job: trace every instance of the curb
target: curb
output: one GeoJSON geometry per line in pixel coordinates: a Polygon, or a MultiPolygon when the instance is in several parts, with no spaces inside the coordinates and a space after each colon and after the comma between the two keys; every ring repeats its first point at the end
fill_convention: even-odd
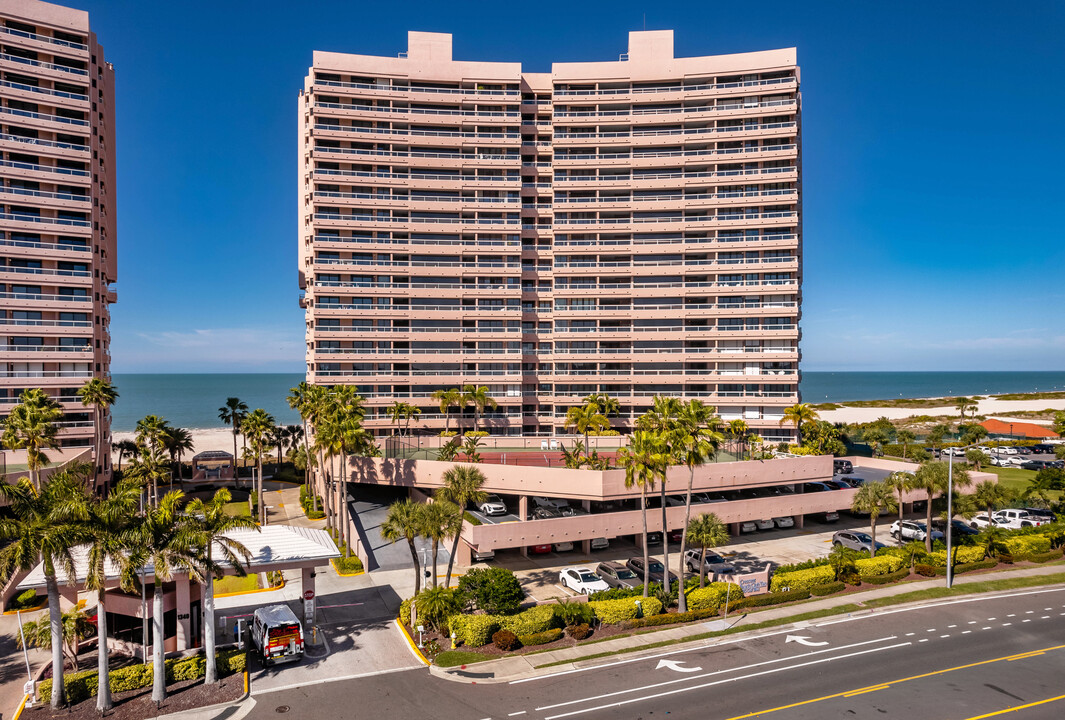
{"type": "Polygon", "coordinates": [[[397,626],[403,635],[411,651],[416,657],[427,666],[431,666],[431,664],[424,656],[418,648],[404,626],[397,617],[394,621],[397,626]]]}
{"type": "Polygon", "coordinates": [[[264,588],[260,588],[253,590],[241,591],[228,593],[214,594],[214,598],[233,597],[237,596],[261,593],[283,589],[287,583],[283,580],[280,585],[264,588]]]}
{"type": "Polygon", "coordinates": [[[211,712],[217,710],[221,710],[238,705],[246,701],[250,696],[250,687],[249,674],[246,669],[243,673],[243,686],[244,690],[242,695],[234,700],[196,708],[191,708],[167,714],[156,716],[159,718],[180,718],[188,714],[206,712],[211,712]]]}
{"type": "Polygon", "coordinates": [[[31,612],[43,609],[47,606],[47,597],[41,604],[34,607],[25,608],[21,608],[13,610],[4,611],[2,614],[5,616],[16,615],[20,612],[31,612]]]}
{"type": "Polygon", "coordinates": [[[354,573],[343,573],[338,570],[334,562],[335,558],[330,560],[330,564],[336,574],[340,577],[354,577],[362,575],[366,573],[365,569],[358,571],[354,573]]]}
{"type": "Polygon", "coordinates": [[[28,700],[30,699],[30,695],[24,695],[23,698],[13,716],[13,720],[18,720],[21,714],[25,707],[28,700]]]}

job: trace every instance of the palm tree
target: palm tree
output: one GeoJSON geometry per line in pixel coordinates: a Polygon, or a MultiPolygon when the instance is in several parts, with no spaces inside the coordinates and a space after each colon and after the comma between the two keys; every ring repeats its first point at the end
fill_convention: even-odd
{"type": "Polygon", "coordinates": [[[266,442],[272,448],[276,449],[277,453],[277,467],[280,468],[282,461],[282,456],[286,440],[286,435],[284,426],[276,425],[267,432],[266,442]]]}
{"type": "Polygon", "coordinates": [[[599,432],[610,428],[610,423],[606,416],[600,413],[598,403],[589,402],[584,405],[570,407],[567,412],[565,420],[565,429],[574,431],[584,435],[584,447],[589,448],[589,436],[592,431],[599,432]]]}
{"type": "Polygon", "coordinates": [[[590,457],[582,458],[581,456],[586,453],[585,447],[581,441],[577,440],[574,444],[572,450],[567,449],[563,443],[560,443],[560,450],[562,454],[564,467],[568,469],[578,469],[584,464],[590,460],[590,457]]]}
{"type": "Polygon", "coordinates": [[[118,463],[117,470],[121,473],[123,459],[126,457],[133,457],[138,451],[138,445],[132,440],[123,440],[113,444],[113,446],[118,455],[118,463]]]}
{"type": "Polygon", "coordinates": [[[460,403],[464,406],[470,404],[474,405],[474,430],[479,431],[479,419],[481,414],[487,409],[494,409],[498,408],[498,402],[488,394],[490,389],[486,386],[477,386],[468,384],[463,386],[462,390],[463,394],[460,403]]]}
{"type": "Polygon", "coordinates": [[[249,409],[247,404],[235,397],[227,397],[225,404],[218,411],[218,417],[225,423],[230,425],[232,429],[233,437],[234,481],[240,476],[236,469],[236,463],[238,458],[237,447],[237,436],[239,432],[239,428],[245,416],[249,409]]]}
{"type": "Polygon", "coordinates": [[[480,442],[480,438],[476,436],[465,436],[462,447],[462,451],[468,463],[481,463],[482,458],[478,451],[480,442]]]}
{"type": "Polygon", "coordinates": [[[707,549],[722,546],[729,542],[730,536],[726,525],[713,513],[706,513],[689,521],[686,531],[686,535],[693,545],[701,548],[700,559],[700,588],[705,587],[705,558],[707,549]]]}
{"type": "Polygon", "coordinates": [[[965,413],[971,411],[974,418],[978,406],[971,398],[962,396],[955,399],[954,406],[958,411],[963,421],[965,420],[965,413]]]}
{"type": "Polygon", "coordinates": [[[450,408],[459,404],[463,393],[457,388],[450,389],[438,389],[432,393],[432,398],[438,402],[439,409],[445,418],[445,435],[449,432],[450,414],[450,408]]]}
{"type": "Polygon", "coordinates": [[[23,390],[16,405],[12,409],[3,424],[2,441],[5,446],[11,449],[26,449],[30,481],[36,489],[40,487],[39,470],[48,463],[49,459],[44,453],[44,449],[55,449],[60,446],[57,439],[58,427],[56,423],[63,417],[63,412],[59,404],[41,389],[31,388],[23,390]]]}
{"type": "MultiPolygon", "coordinates": [[[[943,462],[927,462],[921,464],[912,479],[912,489],[925,490],[927,499],[926,508],[926,548],[927,552],[932,552],[932,500],[934,495],[945,493],[948,488],[948,465],[943,462]]],[[[966,470],[959,468],[955,468],[953,474],[953,483],[961,488],[970,485],[970,478],[966,470]]]]}
{"type": "Polygon", "coordinates": [[[202,553],[200,572],[205,578],[203,585],[203,620],[206,666],[205,684],[214,684],[218,680],[216,662],[216,627],[214,609],[213,577],[224,576],[224,567],[214,561],[215,547],[219,550],[225,563],[233,567],[239,576],[245,575],[250,553],[243,544],[229,537],[227,533],[240,529],[262,530],[249,516],[227,514],[224,507],[231,499],[231,493],[225,488],[219,488],[208,503],[198,498],[189,503],[187,513],[192,519],[192,528],[196,535],[196,543],[202,553]]]}
{"type": "Polygon", "coordinates": [[[305,382],[301,382],[295,387],[290,389],[290,393],[287,398],[288,405],[300,414],[302,423],[303,431],[302,439],[307,460],[305,472],[305,482],[309,493],[312,497],[312,510],[317,511],[317,501],[318,495],[311,483],[311,455],[309,441],[308,422],[315,413],[312,404],[312,386],[305,382]]]}
{"type": "Polygon", "coordinates": [[[415,586],[414,595],[417,596],[421,590],[421,570],[415,540],[419,535],[423,526],[422,511],[426,506],[408,499],[390,504],[385,521],[381,525],[380,531],[383,538],[393,543],[402,538],[408,542],[415,573],[415,586]]]}
{"type": "MultiPolygon", "coordinates": [[[[460,510],[464,510],[470,503],[482,503],[487,496],[481,489],[487,479],[481,469],[468,465],[456,465],[445,471],[442,476],[443,486],[437,490],[435,495],[439,499],[454,503],[460,510]]],[[[445,587],[449,587],[455,558],[457,552],[464,519],[464,513],[460,514],[458,530],[454,537],[446,575],[445,587]]]]}
{"type": "Polygon", "coordinates": [[[970,497],[975,505],[986,510],[989,521],[992,517],[995,509],[1009,503],[1013,498],[1013,493],[1007,488],[992,480],[985,480],[976,485],[970,497]]]}
{"type": "Polygon", "coordinates": [[[171,428],[166,420],[157,415],[148,415],[136,422],[136,439],[138,444],[143,447],[159,448],[163,446],[163,441],[165,436],[171,428]]]}
{"type": "Polygon", "coordinates": [[[438,499],[424,506],[420,513],[421,521],[418,534],[431,540],[433,566],[431,575],[432,587],[438,587],[437,565],[438,552],[440,542],[452,537],[459,532],[462,520],[462,510],[452,502],[438,499]]]}
{"type": "MultiPolygon", "coordinates": [[[[643,527],[642,527],[644,570],[643,597],[648,597],[649,573],[649,553],[647,543],[647,512],[646,499],[648,490],[652,490],[657,479],[664,470],[667,461],[660,437],[655,432],[644,430],[636,430],[632,435],[628,445],[620,449],[618,456],[619,463],[625,471],[625,487],[639,486],[643,527]]],[[[668,579],[668,569],[664,579],[668,579]]],[[[665,529],[662,537],[665,539],[665,529]]]]}
{"type": "Polygon", "coordinates": [[[882,447],[889,439],[888,432],[882,427],[874,425],[865,429],[862,434],[862,439],[867,443],[872,446],[873,458],[882,455],[882,447]]]}
{"type": "Polygon", "coordinates": [[[401,424],[404,419],[409,416],[412,406],[408,403],[399,401],[395,401],[386,410],[390,419],[396,426],[399,436],[403,437],[403,427],[401,424]]]}
{"type": "Polygon", "coordinates": [[[94,414],[94,448],[93,457],[97,467],[103,467],[100,458],[103,441],[101,430],[103,416],[120,395],[109,380],[94,377],[87,381],[76,393],[85,407],[92,406],[94,414]]]}
{"type": "Polygon", "coordinates": [[[806,403],[799,403],[785,409],[782,419],[779,421],[779,425],[790,423],[795,426],[796,432],[797,444],[802,445],[801,427],[805,424],[817,420],[819,416],[816,410],[810,405],[806,403]]]}
{"type": "Polygon", "coordinates": [[[685,520],[683,525],[679,552],[681,559],[678,584],[680,590],[678,598],[680,612],[687,612],[686,598],[684,593],[686,568],[684,560],[687,541],[687,531],[690,519],[692,490],[695,468],[711,460],[717,452],[723,439],[723,435],[712,428],[717,419],[713,414],[713,409],[695,398],[681,407],[677,420],[677,428],[668,435],[672,456],[688,467],[689,477],[685,499],[685,520]]]}
{"type": "MultiPolygon", "coordinates": [[[[92,636],[96,629],[83,609],[77,606],[67,611],[62,613],[63,643],[63,648],[71,662],[71,669],[76,672],[79,668],[78,657],[78,652],[81,641],[92,636]]],[[[42,617],[37,620],[25,623],[22,629],[27,646],[48,650],[52,649],[52,639],[50,618],[42,617]]],[[[16,642],[19,649],[23,648],[22,637],[17,637],[16,642]]]]}
{"type": "Polygon", "coordinates": [[[608,417],[616,415],[620,412],[620,402],[615,398],[603,393],[593,393],[584,398],[584,403],[595,405],[601,415],[608,417]]]}
{"type": "Polygon", "coordinates": [[[268,437],[271,430],[275,425],[275,419],[263,409],[259,408],[250,413],[242,420],[240,425],[241,433],[248,439],[257,468],[256,493],[258,504],[258,516],[260,525],[267,525],[266,504],[263,495],[263,457],[267,450],[268,437]]]}
{"type": "Polygon", "coordinates": [[[164,625],[163,584],[172,580],[175,573],[186,572],[198,582],[205,583],[205,576],[199,571],[203,564],[198,552],[202,549],[193,516],[181,514],[184,493],[178,489],[167,493],[155,507],[147,508],[137,533],[136,540],[137,546],[152,567],[154,576],[153,599],[152,649],[154,674],[152,699],[157,705],[166,699],[166,686],[164,652],[164,625]]]}
{"type": "Polygon", "coordinates": [[[733,419],[728,424],[728,432],[733,441],[738,444],[744,442],[749,431],[749,427],[745,421],[741,419],[733,419]]]}
{"type": "Polygon", "coordinates": [[[76,581],[72,549],[89,537],[86,478],[91,476],[92,468],[86,465],[79,465],[55,474],[36,487],[30,479],[23,478],[15,484],[0,482],[0,498],[9,502],[11,515],[0,519],[0,540],[9,542],[0,551],[0,585],[5,584],[16,570],[31,571],[40,561],[44,571],[51,629],[52,673],[54,684],[51,700],[53,711],[64,705],[63,625],[60,607],[57,572],[62,572],[72,585],[76,581]]]}
{"type": "Polygon", "coordinates": [[[118,568],[120,588],[127,593],[136,592],[138,585],[137,571],[141,568],[136,559],[134,535],[139,518],[136,514],[143,484],[137,479],[130,478],[121,480],[106,498],[93,498],[89,508],[89,522],[92,532],[89,542],[88,564],[85,584],[86,590],[97,592],[98,664],[97,708],[102,714],[112,707],[109,679],[109,651],[106,604],[107,567],[109,563],[118,568]]]}
{"type": "MultiPolygon", "coordinates": [[[[194,446],[192,436],[188,429],[176,427],[169,427],[162,439],[162,444],[170,456],[172,464],[176,466],[179,479],[181,481],[182,467],[182,460],[184,453],[192,451],[194,446]]],[[[174,474],[172,470],[171,475],[171,486],[174,474]]]]}
{"type": "Polygon", "coordinates": [[[939,446],[950,433],[952,429],[949,425],[943,424],[937,424],[930,429],[926,436],[926,441],[931,445],[933,452],[937,451],[939,446]]]}
{"type": "Polygon", "coordinates": [[[171,468],[166,455],[161,447],[145,446],[139,448],[139,454],[132,459],[126,474],[130,477],[139,480],[148,494],[148,503],[155,505],[158,501],[158,488],[159,480],[167,476],[171,468]]]}
{"type": "Polygon", "coordinates": [[[458,438],[452,438],[445,443],[439,448],[436,459],[442,461],[453,461],[457,455],[462,446],[458,438]]]}
{"type": "Polygon", "coordinates": [[[897,509],[892,488],[886,482],[869,482],[863,484],[855,495],[852,502],[852,511],[859,513],[870,513],[870,526],[871,544],[870,553],[871,557],[876,555],[876,526],[878,517],[881,512],[893,512],[897,509]]]}
{"type": "Polygon", "coordinates": [[[900,528],[903,521],[903,495],[913,489],[913,474],[903,471],[897,471],[892,473],[883,481],[898,497],[897,504],[900,528]]]}
{"type": "Polygon", "coordinates": [[[916,440],[916,434],[911,430],[907,428],[901,428],[896,431],[896,442],[902,445],[902,455],[903,459],[907,459],[908,446],[916,440]]]}
{"type": "MultiPolygon", "coordinates": [[[[669,439],[679,426],[678,418],[682,410],[682,405],[678,398],[658,395],[653,397],[653,407],[637,420],[637,426],[655,433],[659,439],[663,456],[663,462],[658,474],[661,480],[660,491],[660,499],[662,522],[663,563],[668,570],[669,564],[669,531],[667,513],[666,488],[666,467],[677,460],[672,454],[669,439]]],[[[669,575],[667,570],[663,577],[663,590],[669,594],[669,575]]]]}
{"type": "Polygon", "coordinates": [[[334,397],[336,402],[329,433],[335,452],[341,457],[340,494],[341,537],[345,547],[345,555],[350,558],[351,536],[350,507],[347,501],[347,479],[348,457],[351,454],[367,455],[372,443],[371,435],[360,426],[364,415],[363,398],[357,394],[357,387],[348,385],[335,388],[334,397]]]}

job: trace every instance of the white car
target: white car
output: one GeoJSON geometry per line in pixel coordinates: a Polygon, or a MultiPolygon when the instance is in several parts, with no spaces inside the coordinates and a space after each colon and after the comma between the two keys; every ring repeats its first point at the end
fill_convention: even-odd
{"type": "Polygon", "coordinates": [[[998,449],[1000,453],[1010,455],[1016,455],[1020,453],[1016,447],[1009,446],[1002,446],[998,449]]]}
{"type": "Polygon", "coordinates": [[[993,516],[1000,526],[1015,529],[1039,526],[1050,523],[1048,519],[1042,517],[1038,517],[1025,510],[1011,509],[1006,509],[995,512],[993,516]]]}
{"type": "Polygon", "coordinates": [[[508,512],[506,505],[498,495],[487,495],[485,499],[479,506],[479,510],[486,516],[504,515],[508,512]]]}
{"type": "Polygon", "coordinates": [[[775,525],[772,519],[760,519],[757,521],[758,530],[767,530],[774,529],[775,525]]]}
{"type": "Polygon", "coordinates": [[[740,524],[740,529],[741,533],[748,533],[757,531],[758,527],[754,521],[745,521],[740,524]]]}
{"type": "Polygon", "coordinates": [[[993,517],[989,522],[986,513],[976,515],[968,521],[971,528],[980,529],[993,525],[996,527],[1005,527],[1008,523],[993,517]]]}
{"type": "Polygon", "coordinates": [[[773,518],[773,522],[775,523],[776,527],[781,529],[794,527],[794,521],[793,517],[789,516],[785,516],[783,517],[779,517],[773,518]]]}
{"type": "MultiPolygon", "coordinates": [[[[891,525],[890,532],[891,536],[897,540],[912,541],[924,541],[927,534],[927,529],[924,523],[913,521],[903,521],[900,525],[900,521],[896,521],[891,525]]],[[[944,536],[942,532],[934,529],[931,532],[933,540],[943,540],[944,536]]]]}
{"type": "Polygon", "coordinates": [[[560,572],[560,584],[580,594],[589,594],[595,592],[609,590],[610,586],[603,580],[587,568],[579,567],[577,568],[568,568],[560,572]]]}
{"type": "Polygon", "coordinates": [[[991,453],[993,450],[990,446],[981,445],[976,448],[976,449],[982,452],[987,453],[991,453]]]}
{"type": "Polygon", "coordinates": [[[947,447],[942,450],[940,454],[951,456],[962,456],[965,454],[965,450],[961,448],[951,447],[947,447]]]}

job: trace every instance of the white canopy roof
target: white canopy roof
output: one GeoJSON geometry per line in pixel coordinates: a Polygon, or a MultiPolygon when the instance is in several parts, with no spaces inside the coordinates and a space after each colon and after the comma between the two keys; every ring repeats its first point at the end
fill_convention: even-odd
{"type": "MultiPolygon", "coordinates": [[[[228,533],[227,537],[242,543],[250,552],[250,560],[246,568],[250,572],[266,572],[288,564],[312,567],[324,565],[332,558],[337,558],[341,554],[329,534],[323,530],[282,525],[272,525],[256,530],[238,530],[228,533]]],[[[88,546],[80,546],[73,549],[77,585],[81,586],[85,580],[88,563],[88,546]]],[[[45,588],[45,579],[42,565],[38,564],[16,587],[20,590],[45,588]]],[[[119,571],[110,561],[105,568],[109,580],[118,580],[119,571]]],[[[154,580],[153,568],[150,564],[144,567],[144,577],[146,581],[154,580]]],[[[64,573],[59,572],[57,579],[61,587],[70,584],[64,573]]],[[[216,548],[212,555],[218,563],[225,565],[220,559],[221,552],[216,548]]]]}

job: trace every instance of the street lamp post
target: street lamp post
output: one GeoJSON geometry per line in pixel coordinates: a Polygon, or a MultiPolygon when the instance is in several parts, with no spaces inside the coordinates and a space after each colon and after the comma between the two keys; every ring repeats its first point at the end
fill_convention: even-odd
{"type": "MultiPolygon", "coordinates": [[[[952,533],[953,511],[952,501],[953,475],[953,468],[955,455],[952,454],[948,462],[948,485],[947,498],[948,502],[947,515],[945,526],[946,554],[946,585],[947,589],[951,589],[953,582],[952,543],[952,533]]],[[[980,444],[978,441],[958,449],[962,450],[967,450],[980,444]]],[[[928,528],[928,532],[932,533],[932,528],[928,528]]]]}

